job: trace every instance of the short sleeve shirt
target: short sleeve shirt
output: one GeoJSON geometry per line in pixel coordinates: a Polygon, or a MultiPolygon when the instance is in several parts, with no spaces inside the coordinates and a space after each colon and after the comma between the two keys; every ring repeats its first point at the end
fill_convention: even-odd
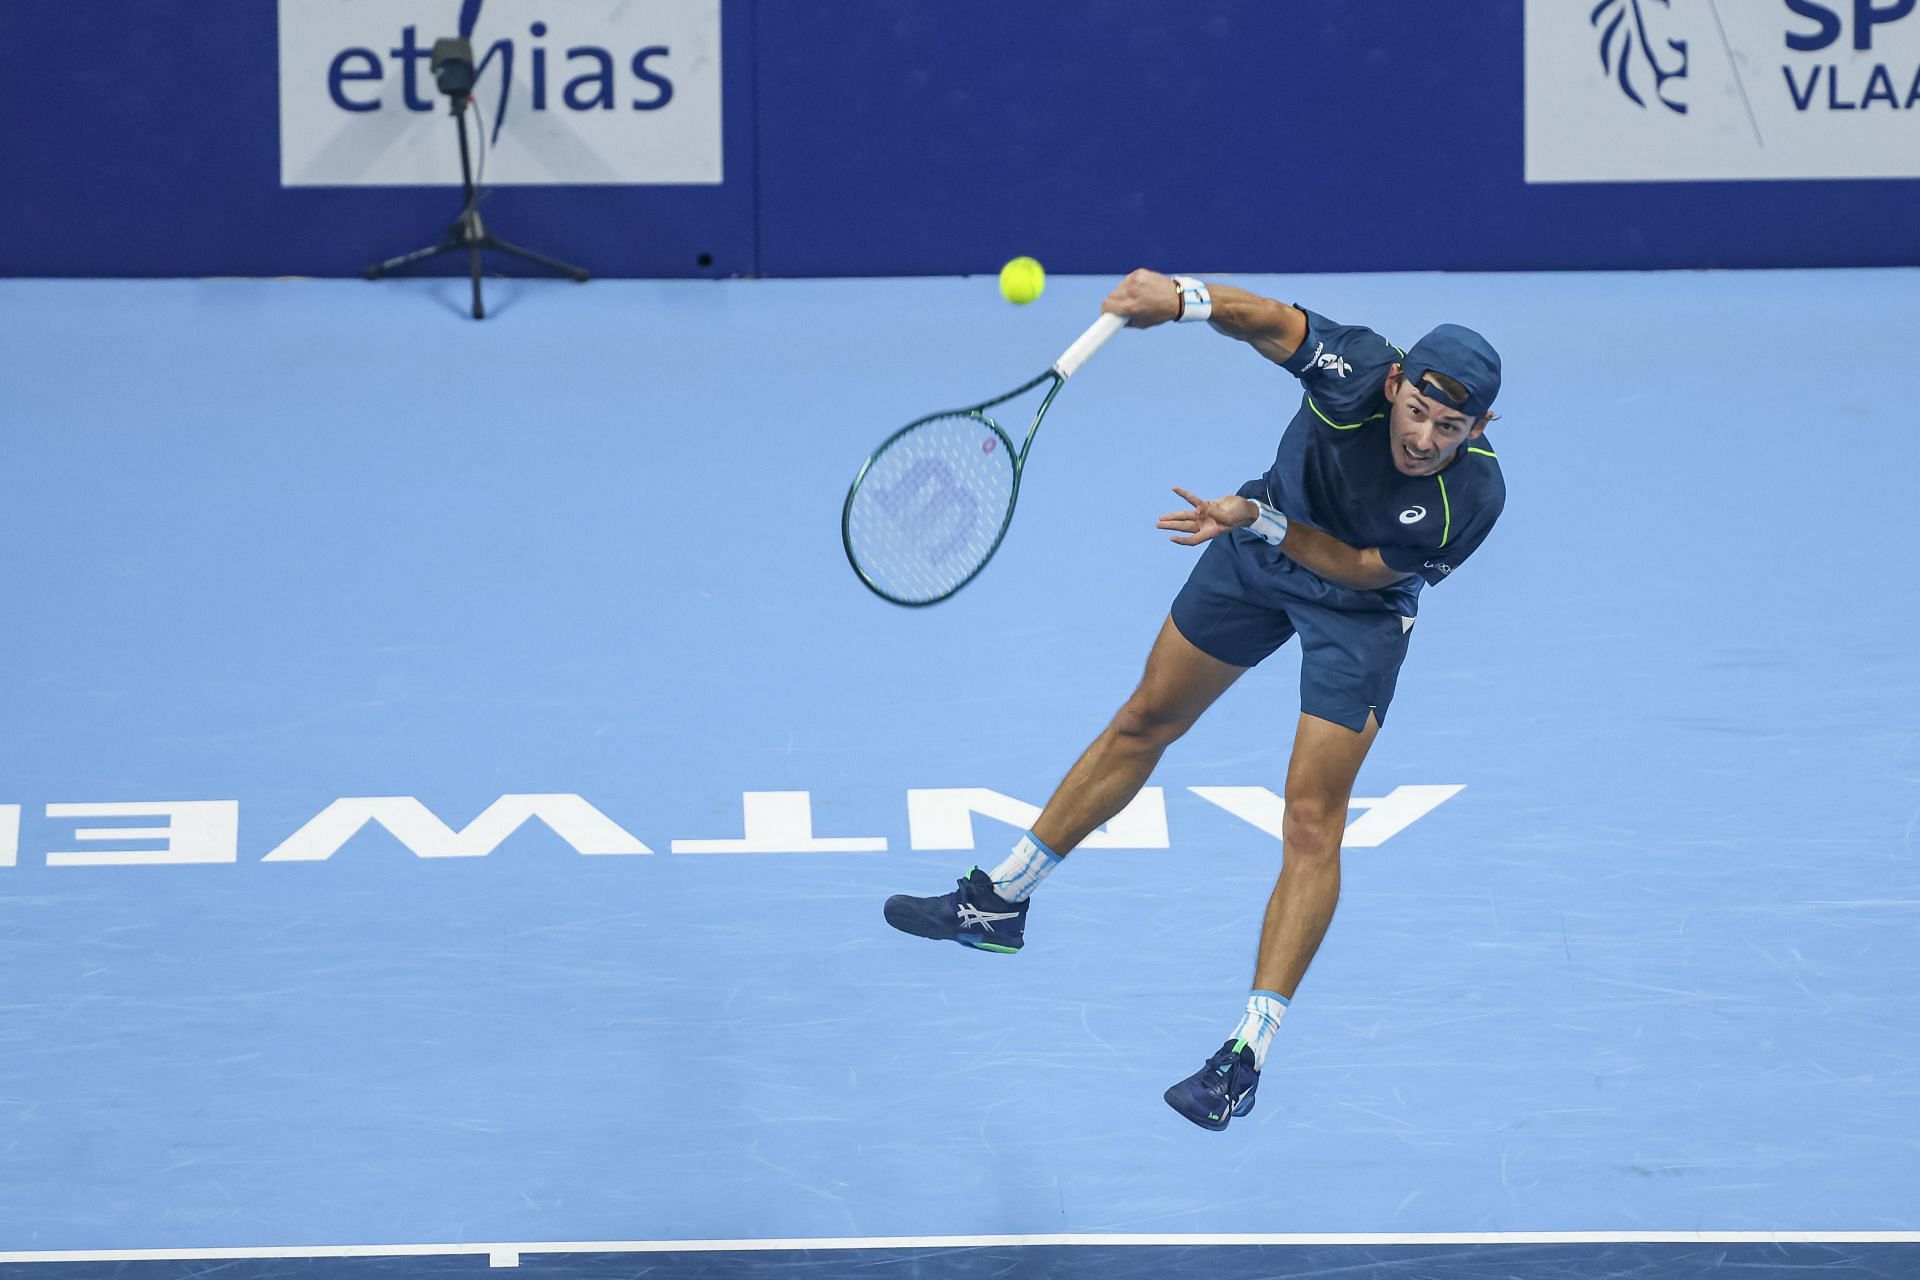
{"type": "Polygon", "coordinates": [[[1308,336],[1284,367],[1302,383],[1303,399],[1282,437],[1273,466],[1262,479],[1241,488],[1242,496],[1264,498],[1285,514],[1357,548],[1377,547],[1386,565],[1409,576],[1381,590],[1358,590],[1313,577],[1327,589],[1315,595],[1332,607],[1371,611],[1387,608],[1412,618],[1422,585],[1440,583],[1482,544],[1504,508],[1505,486],[1493,445],[1485,436],[1468,441],[1444,470],[1433,476],[1406,476],[1394,466],[1385,382],[1389,370],[1405,353],[1370,328],[1341,325],[1305,308],[1308,336]]]}

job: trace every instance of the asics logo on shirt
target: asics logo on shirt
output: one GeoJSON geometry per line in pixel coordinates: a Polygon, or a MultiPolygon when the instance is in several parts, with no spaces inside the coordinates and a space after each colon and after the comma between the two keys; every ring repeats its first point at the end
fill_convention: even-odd
{"type": "Polygon", "coordinates": [[[987,932],[993,932],[992,921],[1015,919],[1019,916],[1019,912],[997,913],[983,912],[970,904],[961,904],[958,909],[958,922],[965,926],[979,926],[987,932]]]}
{"type": "Polygon", "coordinates": [[[1315,352],[1307,367],[1327,371],[1344,378],[1351,373],[1352,367],[1343,357],[1336,353],[1325,351],[1325,344],[1323,341],[1316,343],[1315,352]]]}
{"type": "Polygon", "coordinates": [[[1398,517],[1401,523],[1410,525],[1427,517],[1427,510],[1422,506],[1416,505],[1401,512],[1398,517]]]}

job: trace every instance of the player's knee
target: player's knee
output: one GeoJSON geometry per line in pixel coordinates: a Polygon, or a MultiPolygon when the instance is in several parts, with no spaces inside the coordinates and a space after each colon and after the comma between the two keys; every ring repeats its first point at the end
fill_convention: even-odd
{"type": "Polygon", "coordinates": [[[1287,858],[1338,858],[1348,808],[1343,799],[1310,795],[1288,795],[1283,820],[1283,841],[1287,858]]]}
{"type": "Polygon", "coordinates": [[[1112,734],[1126,745],[1140,749],[1158,750],[1163,749],[1181,736],[1190,725],[1191,719],[1136,693],[1116,714],[1111,727],[1112,734]]]}

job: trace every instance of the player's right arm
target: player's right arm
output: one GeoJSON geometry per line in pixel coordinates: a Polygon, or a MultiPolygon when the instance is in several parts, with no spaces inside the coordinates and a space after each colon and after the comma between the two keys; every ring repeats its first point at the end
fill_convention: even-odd
{"type": "Polygon", "coordinates": [[[1212,299],[1211,327],[1224,334],[1246,342],[1275,364],[1283,364],[1299,350],[1308,333],[1308,321],[1304,312],[1297,307],[1229,285],[1210,283],[1207,287],[1212,299]]]}
{"type": "MultiPolygon", "coordinates": [[[[1283,363],[1292,357],[1306,339],[1309,324],[1305,313],[1297,307],[1229,285],[1208,283],[1207,288],[1212,300],[1211,325],[1219,332],[1248,343],[1272,362],[1283,363]]],[[[1101,309],[1125,317],[1130,327],[1146,328],[1177,319],[1180,312],[1180,289],[1173,277],[1142,268],[1131,272],[1111,293],[1101,309]]]]}

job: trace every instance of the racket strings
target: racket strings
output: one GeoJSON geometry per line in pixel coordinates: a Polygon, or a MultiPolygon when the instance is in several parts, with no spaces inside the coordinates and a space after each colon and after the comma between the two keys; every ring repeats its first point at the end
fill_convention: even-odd
{"type": "Polygon", "coordinates": [[[983,414],[956,414],[920,422],[899,435],[876,455],[848,501],[846,540],[855,566],[881,594],[905,603],[928,603],[950,594],[975,574],[999,544],[1014,498],[1015,462],[1009,442],[983,414]]]}

